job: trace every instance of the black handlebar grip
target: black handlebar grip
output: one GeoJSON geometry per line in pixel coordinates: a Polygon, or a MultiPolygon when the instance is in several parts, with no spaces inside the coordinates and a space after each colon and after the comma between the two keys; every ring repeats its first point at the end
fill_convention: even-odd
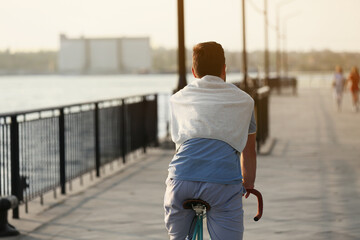
{"type": "Polygon", "coordinates": [[[263,201],[262,194],[258,191],[255,189],[246,189],[246,191],[250,193],[255,195],[257,197],[258,203],[258,210],[257,214],[254,218],[254,221],[258,221],[262,216],[263,212],[263,201]]]}

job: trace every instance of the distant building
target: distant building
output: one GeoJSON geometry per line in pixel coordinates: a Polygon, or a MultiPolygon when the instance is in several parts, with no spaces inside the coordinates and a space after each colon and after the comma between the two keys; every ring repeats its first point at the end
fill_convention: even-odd
{"type": "Polygon", "coordinates": [[[60,49],[58,55],[58,69],[59,73],[75,73],[94,74],[129,73],[145,73],[150,71],[152,66],[152,61],[150,43],[149,37],[137,38],[68,38],[64,35],[60,35],[60,49]]]}

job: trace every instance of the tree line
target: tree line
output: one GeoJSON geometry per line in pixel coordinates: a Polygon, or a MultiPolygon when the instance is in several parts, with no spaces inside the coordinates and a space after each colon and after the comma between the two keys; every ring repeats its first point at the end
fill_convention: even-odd
{"type": "MultiPolygon", "coordinates": [[[[22,52],[12,52],[8,51],[0,51],[0,74],[57,74],[57,67],[58,51],[22,52]]],[[[340,65],[345,69],[360,65],[360,52],[336,52],[328,50],[319,51],[297,52],[292,51],[287,54],[288,64],[289,71],[332,71],[336,65],[340,65]]],[[[177,73],[177,49],[156,48],[152,50],[152,73],[177,73]]],[[[264,51],[253,51],[248,53],[248,68],[250,72],[264,71],[264,51]]],[[[225,51],[227,67],[228,71],[235,72],[240,72],[242,67],[242,53],[239,51],[225,51]]],[[[270,61],[270,71],[276,72],[276,53],[271,51],[269,55],[270,61]]],[[[186,54],[187,64],[187,69],[191,70],[191,50],[187,50],[186,54]]]]}

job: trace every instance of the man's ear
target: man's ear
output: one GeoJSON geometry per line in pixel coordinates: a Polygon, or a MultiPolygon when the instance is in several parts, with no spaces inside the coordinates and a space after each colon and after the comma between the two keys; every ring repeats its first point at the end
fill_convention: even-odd
{"type": "Polygon", "coordinates": [[[192,72],[194,77],[197,78],[197,76],[196,76],[194,68],[192,66],[192,72]]]}
{"type": "Polygon", "coordinates": [[[221,76],[220,76],[226,83],[226,64],[224,64],[223,68],[222,66],[221,76]]]}

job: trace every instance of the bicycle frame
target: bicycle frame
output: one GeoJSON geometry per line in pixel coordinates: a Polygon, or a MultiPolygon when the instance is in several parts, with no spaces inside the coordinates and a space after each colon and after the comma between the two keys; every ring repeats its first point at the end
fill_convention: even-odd
{"type": "Polygon", "coordinates": [[[204,216],[203,215],[200,215],[196,216],[196,222],[194,231],[193,235],[192,240],[203,240],[203,220],[204,216]]]}
{"type": "MultiPolygon", "coordinates": [[[[206,216],[206,206],[202,204],[192,204],[191,208],[195,211],[195,225],[191,240],[203,240],[203,220],[206,216]]],[[[191,234],[190,232],[186,239],[187,240],[189,240],[189,235],[191,234]]]]}

